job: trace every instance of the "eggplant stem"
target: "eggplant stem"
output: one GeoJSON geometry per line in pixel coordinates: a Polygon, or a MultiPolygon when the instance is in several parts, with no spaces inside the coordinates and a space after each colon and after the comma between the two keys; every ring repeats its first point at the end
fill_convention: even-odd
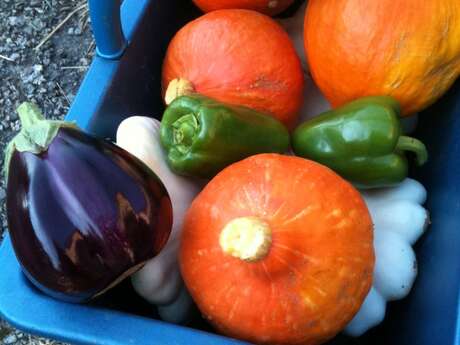
{"type": "Polygon", "coordinates": [[[3,173],[7,182],[10,162],[14,151],[25,152],[29,152],[35,154],[39,154],[47,150],[49,146],[61,127],[68,127],[78,129],[78,128],[73,122],[46,120],[38,106],[32,103],[26,102],[20,105],[17,109],[21,124],[22,127],[20,132],[16,135],[8,145],[5,151],[5,163],[3,167],[3,173]]]}
{"type": "Polygon", "coordinates": [[[43,114],[36,104],[26,102],[22,104],[17,108],[17,112],[22,126],[22,128],[29,128],[35,124],[41,121],[45,120],[43,114]]]}
{"type": "Polygon", "coordinates": [[[427,162],[428,158],[428,153],[426,147],[423,142],[415,138],[406,136],[401,136],[398,141],[396,148],[403,151],[408,151],[412,152],[416,155],[416,159],[417,165],[421,166],[427,162]]]}

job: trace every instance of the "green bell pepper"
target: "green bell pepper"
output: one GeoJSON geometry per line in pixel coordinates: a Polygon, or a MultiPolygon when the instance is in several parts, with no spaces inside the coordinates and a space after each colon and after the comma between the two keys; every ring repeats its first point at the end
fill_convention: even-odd
{"type": "Polygon", "coordinates": [[[160,136],[162,145],[166,151],[168,164],[174,172],[183,175],[205,178],[210,178],[227,166],[246,157],[260,153],[283,153],[287,151],[290,141],[288,131],[281,122],[271,117],[248,108],[224,104],[200,95],[189,95],[177,98],[169,105],[163,115],[160,136]]]}
{"type": "Polygon", "coordinates": [[[427,161],[428,155],[425,145],[417,139],[402,135],[402,130],[399,118],[400,112],[400,105],[394,98],[382,96],[366,97],[349,103],[341,107],[324,113],[315,118],[300,125],[294,132],[292,138],[293,150],[297,155],[314,160],[332,169],[358,187],[369,188],[390,186],[401,182],[408,176],[408,162],[404,151],[414,152],[419,166],[427,161]]]}

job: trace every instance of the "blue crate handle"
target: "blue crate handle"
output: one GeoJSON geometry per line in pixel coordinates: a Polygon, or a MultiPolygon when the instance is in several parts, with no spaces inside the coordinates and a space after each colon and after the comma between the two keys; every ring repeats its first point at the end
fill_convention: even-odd
{"type": "Polygon", "coordinates": [[[120,16],[120,12],[121,0],[89,0],[89,6],[92,26],[97,48],[97,54],[102,57],[108,59],[119,59],[127,47],[127,41],[123,33],[120,16]]]}

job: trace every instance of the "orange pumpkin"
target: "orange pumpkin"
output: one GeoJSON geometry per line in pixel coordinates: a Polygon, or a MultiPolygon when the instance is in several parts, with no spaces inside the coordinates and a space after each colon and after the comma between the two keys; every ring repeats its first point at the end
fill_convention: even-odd
{"type": "Polygon", "coordinates": [[[220,331],[227,335],[256,343],[269,344],[319,344],[331,338],[344,328],[359,309],[371,286],[374,260],[372,223],[368,210],[359,193],[347,182],[326,167],[303,158],[273,154],[260,154],[231,165],[216,176],[194,200],[185,219],[180,248],[180,265],[185,283],[203,315],[220,331]]]}
{"type": "Polygon", "coordinates": [[[257,11],[265,14],[273,16],[278,14],[282,12],[287,9],[290,5],[294,3],[294,0],[193,0],[196,5],[204,12],[208,12],[221,9],[245,9],[257,11]]]}
{"type": "Polygon", "coordinates": [[[405,115],[409,115],[425,108],[439,98],[452,84],[460,73],[460,5],[457,0],[310,0],[306,11],[304,31],[305,47],[312,74],[317,84],[333,106],[338,106],[360,97],[375,95],[392,95],[400,101],[405,115]]]}
{"type": "Polygon", "coordinates": [[[197,92],[223,102],[246,106],[269,114],[277,118],[290,127],[294,125],[298,117],[298,112],[302,104],[303,76],[300,61],[288,36],[274,20],[257,12],[246,10],[231,9],[213,11],[189,23],[178,32],[169,45],[163,67],[163,87],[167,104],[177,96],[186,93],[197,92]]]}

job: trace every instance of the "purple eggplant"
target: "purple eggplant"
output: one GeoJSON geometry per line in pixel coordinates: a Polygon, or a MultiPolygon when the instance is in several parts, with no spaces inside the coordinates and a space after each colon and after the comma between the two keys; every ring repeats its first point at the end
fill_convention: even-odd
{"type": "Polygon", "coordinates": [[[66,122],[45,120],[36,106],[28,102],[17,108],[23,128],[9,145],[5,159],[7,190],[7,214],[9,230],[14,250],[25,274],[34,285],[49,296],[70,302],[85,302],[100,295],[143,266],[146,261],[156,256],[167,242],[172,226],[172,208],[169,195],[161,181],[147,166],[126,151],[109,142],[95,138],[81,131],[74,125],[66,122]]]}

